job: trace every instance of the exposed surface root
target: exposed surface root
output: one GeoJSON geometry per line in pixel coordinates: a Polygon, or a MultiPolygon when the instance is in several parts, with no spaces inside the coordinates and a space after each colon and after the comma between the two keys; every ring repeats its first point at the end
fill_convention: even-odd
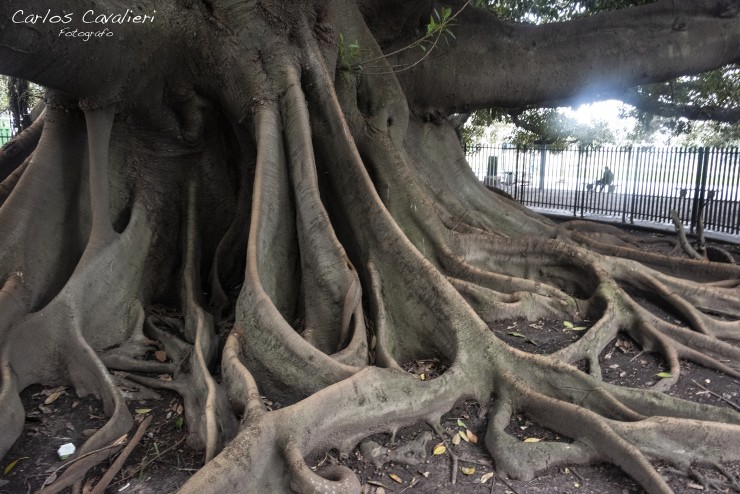
{"type": "MultiPolygon", "coordinates": [[[[440,435],[440,418],[462,398],[492,404],[485,441],[499,475],[527,479],[552,466],[606,461],[617,465],[652,494],[671,491],[650,462],[666,462],[687,473],[694,466],[740,461],[740,412],[702,405],[662,394],[680,379],[682,358],[739,378],[740,267],[640,251],[638,241],[612,228],[575,223],[558,226],[482,186],[467,166],[449,124],[425,121],[412,111],[397,78],[345,71],[336,54],[339,33],[385,61],[355,2],[339,1],[326,13],[262,6],[253,13],[259,44],[242,27],[227,26],[240,10],[214,13],[240,57],[227,56],[239,76],[208,87],[175,76],[159,114],[142,116],[139,105],[116,119],[114,105],[48,108],[37,148],[0,189],[0,390],[0,455],[19,437],[25,420],[19,392],[32,383],[70,383],[80,393],[98,396],[111,420],[80,449],[81,454],[109,445],[130,429],[133,420],[108,370],[127,370],[132,381],[182,394],[191,447],[204,449],[207,464],[180,489],[183,494],[214,492],[358,492],[357,476],[343,466],[312,470],[306,459],[333,449],[348,453],[364,438],[424,422],[440,435]],[[667,368],[650,390],[625,389],[602,381],[601,354],[620,332],[660,357],[667,368]],[[549,355],[528,354],[509,346],[488,327],[506,320],[544,318],[582,325],[579,339],[549,355]],[[524,443],[506,430],[518,412],[567,439],[524,443]],[[434,376],[424,376],[407,362],[436,362],[434,376]],[[148,308],[157,303],[177,308],[176,316],[148,308]],[[586,361],[588,374],[569,364],[586,361]],[[648,301],[666,312],[646,309],[648,301]]],[[[374,462],[422,460],[433,438],[427,431],[413,444],[390,450],[368,442],[362,448],[374,462]]],[[[0,169],[11,161],[0,155],[0,169]]]]}

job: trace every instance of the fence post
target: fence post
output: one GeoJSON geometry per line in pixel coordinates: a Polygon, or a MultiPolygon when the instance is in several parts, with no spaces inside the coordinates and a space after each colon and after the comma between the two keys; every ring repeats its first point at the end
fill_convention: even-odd
{"type": "Polygon", "coordinates": [[[540,163],[539,186],[539,190],[544,192],[545,186],[546,169],[547,151],[547,145],[542,145],[540,152],[540,163]]]}
{"type": "MultiPolygon", "coordinates": [[[[516,149],[515,169],[513,178],[513,182],[511,185],[511,191],[512,189],[514,199],[518,201],[517,187],[517,183],[519,179],[519,172],[520,150],[520,146],[518,143],[516,149]]],[[[526,147],[525,150],[526,153],[526,147]]]]}
{"type": "Polygon", "coordinates": [[[625,175],[625,187],[623,199],[622,203],[622,223],[627,223],[626,219],[627,203],[629,195],[629,177],[632,160],[632,145],[627,150],[627,159],[625,175]]]}
{"type": "Polygon", "coordinates": [[[630,219],[630,224],[634,224],[634,215],[636,207],[637,197],[637,189],[638,171],[640,166],[641,150],[640,146],[636,149],[635,164],[633,175],[631,198],[630,219]]]}
{"type": "MultiPolygon", "coordinates": [[[[578,156],[576,174],[576,183],[575,196],[573,206],[574,217],[577,217],[577,213],[579,201],[580,191],[581,169],[582,162],[583,156],[583,146],[579,144],[578,151],[578,156]]],[[[583,218],[583,207],[581,207],[581,215],[583,218]]]]}
{"type": "Polygon", "coordinates": [[[708,161],[708,149],[704,147],[700,147],[698,150],[697,159],[697,171],[695,184],[694,197],[692,204],[692,208],[690,222],[690,233],[694,233],[694,228],[696,227],[699,220],[699,210],[704,204],[707,175],[708,161]]]}

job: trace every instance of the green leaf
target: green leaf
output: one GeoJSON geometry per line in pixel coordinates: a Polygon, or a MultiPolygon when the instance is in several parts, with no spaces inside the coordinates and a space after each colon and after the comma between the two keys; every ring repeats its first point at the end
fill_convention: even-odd
{"type": "Polygon", "coordinates": [[[523,338],[527,337],[526,336],[520,333],[516,332],[509,332],[508,334],[512,336],[523,338]]]}
{"type": "Polygon", "coordinates": [[[672,374],[668,372],[661,372],[655,375],[661,378],[670,378],[674,377],[673,374],[672,374]]]}
{"type": "Polygon", "coordinates": [[[184,424],[184,418],[181,416],[175,420],[175,425],[177,429],[182,429],[182,428],[184,424]]]}
{"type": "Polygon", "coordinates": [[[459,418],[457,421],[457,426],[460,427],[467,428],[467,427],[464,422],[462,422],[459,418]]]}
{"type": "Polygon", "coordinates": [[[587,327],[585,326],[575,326],[572,322],[568,321],[564,321],[563,324],[565,327],[564,331],[570,331],[568,330],[577,331],[581,331],[587,329],[587,327]]]}
{"type": "Polygon", "coordinates": [[[6,475],[17,465],[19,461],[26,459],[29,459],[29,457],[19,457],[7,465],[5,469],[4,470],[4,475],[6,475]]]}

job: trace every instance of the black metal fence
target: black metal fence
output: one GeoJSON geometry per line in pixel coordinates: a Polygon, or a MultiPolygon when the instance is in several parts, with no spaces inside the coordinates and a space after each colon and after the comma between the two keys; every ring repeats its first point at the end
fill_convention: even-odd
{"type": "Polygon", "coordinates": [[[567,211],[575,217],[594,216],[609,216],[628,224],[637,221],[671,224],[671,210],[676,210],[682,222],[693,232],[702,213],[705,230],[740,235],[740,150],[735,148],[617,147],[573,147],[562,150],[539,146],[534,147],[473,145],[466,149],[467,159],[476,176],[488,185],[499,187],[527,206],[545,210],[567,211]],[[607,167],[613,178],[608,181],[607,167]]]}

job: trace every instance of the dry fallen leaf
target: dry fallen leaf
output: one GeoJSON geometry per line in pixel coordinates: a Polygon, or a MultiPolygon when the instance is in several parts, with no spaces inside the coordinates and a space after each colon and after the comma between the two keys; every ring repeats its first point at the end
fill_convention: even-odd
{"type": "Polygon", "coordinates": [[[441,455],[445,453],[446,452],[446,448],[441,442],[434,447],[433,452],[434,455],[441,455]]]}
{"type": "Polygon", "coordinates": [[[461,440],[459,435],[457,434],[456,434],[452,437],[452,441],[453,445],[459,445],[461,440]]]}
{"type": "Polygon", "coordinates": [[[403,481],[398,475],[394,474],[390,474],[389,477],[395,481],[399,483],[403,483],[403,481]]]}
{"type": "Polygon", "coordinates": [[[152,409],[150,408],[138,408],[134,410],[138,414],[146,414],[152,411],[152,409]]]}
{"type": "Polygon", "coordinates": [[[163,363],[167,360],[167,356],[165,351],[161,350],[159,350],[154,352],[154,356],[156,360],[162,363],[163,363]]]}
{"type": "Polygon", "coordinates": [[[469,442],[468,436],[467,435],[465,431],[459,431],[458,433],[459,437],[465,441],[465,442],[469,442]]]}
{"type": "Polygon", "coordinates": [[[4,470],[4,475],[8,475],[11,471],[18,463],[20,461],[25,459],[29,459],[29,457],[21,457],[16,459],[9,464],[8,464],[4,470]]]}
{"type": "Polygon", "coordinates": [[[48,405],[52,403],[58,399],[58,398],[64,394],[66,394],[66,391],[62,390],[57,390],[49,395],[45,401],[44,400],[44,405],[48,405]]]}
{"type": "Polygon", "coordinates": [[[476,444],[478,440],[478,438],[472,431],[468,430],[466,430],[467,439],[471,442],[471,443],[476,444]]]}
{"type": "Polygon", "coordinates": [[[525,439],[524,440],[525,443],[529,443],[540,442],[541,439],[537,438],[530,437],[525,439]]]}
{"type": "Polygon", "coordinates": [[[493,472],[489,472],[481,476],[480,483],[483,484],[484,484],[494,476],[494,474],[493,472]]]}
{"type": "Polygon", "coordinates": [[[473,467],[461,467],[460,469],[464,475],[473,475],[475,472],[475,468],[473,467]]]}

